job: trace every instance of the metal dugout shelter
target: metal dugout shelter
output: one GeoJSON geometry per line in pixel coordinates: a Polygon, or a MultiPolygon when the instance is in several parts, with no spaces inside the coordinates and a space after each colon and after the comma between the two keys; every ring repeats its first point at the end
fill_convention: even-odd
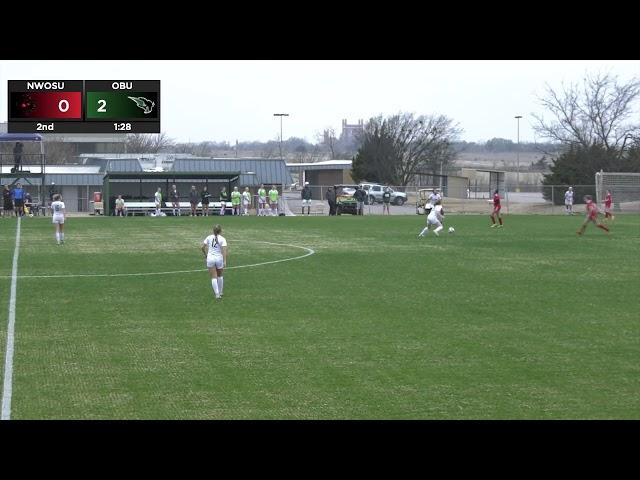
{"type": "MultiPolygon", "coordinates": [[[[109,172],[104,176],[103,185],[103,200],[105,204],[105,215],[111,215],[115,207],[115,198],[121,194],[126,201],[152,201],[158,187],[162,188],[163,202],[168,201],[168,194],[172,184],[193,184],[197,186],[199,191],[204,184],[214,197],[218,194],[223,185],[229,194],[238,183],[241,172],[169,172],[109,172]]],[[[188,192],[184,189],[178,189],[182,198],[187,198],[188,192]]]]}

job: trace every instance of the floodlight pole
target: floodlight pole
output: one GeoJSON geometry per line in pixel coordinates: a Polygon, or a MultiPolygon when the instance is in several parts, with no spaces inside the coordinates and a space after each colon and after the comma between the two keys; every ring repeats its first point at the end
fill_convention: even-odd
{"type": "Polygon", "coordinates": [[[516,187],[516,191],[519,192],[519,147],[520,143],[519,138],[519,121],[523,117],[519,115],[514,117],[517,121],[517,172],[516,187]]]}
{"type": "Polygon", "coordinates": [[[288,118],[289,114],[285,113],[275,113],[274,116],[276,116],[280,117],[281,130],[280,141],[280,156],[281,160],[283,158],[282,147],[283,128],[282,125],[282,117],[287,116],[288,118]]]}

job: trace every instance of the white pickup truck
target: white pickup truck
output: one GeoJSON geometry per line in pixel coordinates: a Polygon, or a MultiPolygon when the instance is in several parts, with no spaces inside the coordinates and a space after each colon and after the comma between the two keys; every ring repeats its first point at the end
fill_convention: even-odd
{"type": "Polygon", "coordinates": [[[394,191],[391,187],[386,187],[379,184],[372,184],[364,183],[359,186],[367,192],[366,202],[369,204],[382,203],[382,198],[385,188],[389,188],[391,196],[391,204],[402,206],[407,200],[407,194],[403,192],[394,191]]]}

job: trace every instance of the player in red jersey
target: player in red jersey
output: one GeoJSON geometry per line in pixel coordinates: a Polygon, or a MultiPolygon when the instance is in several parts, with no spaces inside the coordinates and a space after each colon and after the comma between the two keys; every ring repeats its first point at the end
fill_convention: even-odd
{"type": "Polygon", "coordinates": [[[592,222],[599,228],[600,228],[609,234],[609,228],[605,225],[598,223],[597,219],[598,213],[598,209],[596,203],[594,203],[590,195],[584,195],[584,202],[585,200],[587,214],[584,221],[580,228],[577,232],[578,235],[582,235],[584,232],[588,223],[592,222]]]}
{"type": "Polygon", "coordinates": [[[612,202],[612,196],[610,190],[607,190],[605,199],[604,204],[605,210],[604,208],[605,214],[605,220],[608,219],[615,220],[615,216],[613,216],[611,212],[612,202]]]}
{"type": "Polygon", "coordinates": [[[493,202],[493,211],[491,215],[490,215],[492,222],[491,228],[497,227],[502,229],[503,225],[503,221],[500,212],[501,208],[500,197],[498,190],[496,189],[493,196],[493,200],[489,200],[489,202],[493,202]],[[498,219],[499,225],[496,224],[496,218],[498,219]]]}

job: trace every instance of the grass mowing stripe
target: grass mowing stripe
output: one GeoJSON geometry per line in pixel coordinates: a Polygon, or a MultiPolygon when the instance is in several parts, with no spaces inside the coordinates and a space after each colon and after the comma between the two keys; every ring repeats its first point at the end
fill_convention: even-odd
{"type": "Polygon", "coordinates": [[[9,420],[11,415],[13,368],[15,329],[16,304],[18,263],[20,243],[21,217],[18,217],[17,221],[15,245],[12,266],[12,274],[10,292],[8,319],[6,338],[4,373],[1,413],[0,420],[9,420]]]}

